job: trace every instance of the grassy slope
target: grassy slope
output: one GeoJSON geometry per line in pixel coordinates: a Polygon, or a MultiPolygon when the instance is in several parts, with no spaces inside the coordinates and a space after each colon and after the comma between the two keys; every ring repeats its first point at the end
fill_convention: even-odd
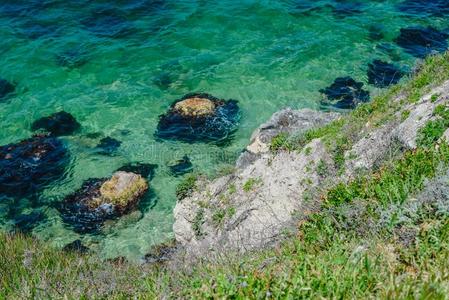
{"type": "MultiPolygon", "coordinates": [[[[389,161],[374,174],[346,184],[341,184],[324,193],[325,209],[299,225],[299,233],[276,248],[248,254],[242,257],[228,255],[212,262],[204,260],[190,267],[176,269],[159,266],[137,266],[126,264],[100,262],[96,257],[63,253],[39,243],[28,237],[0,235],[0,298],[48,297],[125,298],[132,296],[151,299],[156,297],[259,298],[378,298],[446,298],[449,292],[449,215],[436,213],[430,202],[417,208],[417,213],[409,215],[406,209],[407,201],[424,187],[425,178],[441,176],[441,167],[447,168],[449,161],[449,147],[444,144],[437,146],[437,139],[449,124],[446,109],[442,107],[438,113],[442,120],[427,125],[421,132],[419,149],[389,161]],[[407,225],[399,222],[406,214],[408,219],[407,225]]],[[[373,100],[370,104],[363,105],[346,117],[323,128],[313,130],[294,140],[290,140],[284,136],[274,142],[272,150],[302,148],[313,138],[322,137],[333,152],[336,165],[344,166],[343,153],[351,143],[352,132],[368,123],[375,127],[392,118],[405,101],[415,102],[432,87],[449,79],[449,54],[430,57],[414,77],[373,100]],[[400,93],[407,95],[402,102],[391,100],[400,93]]]]}

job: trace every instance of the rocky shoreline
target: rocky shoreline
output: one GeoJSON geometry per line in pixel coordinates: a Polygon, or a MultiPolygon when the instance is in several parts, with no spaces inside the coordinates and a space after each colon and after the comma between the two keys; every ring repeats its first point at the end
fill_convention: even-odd
{"type": "MultiPolygon", "coordinates": [[[[449,80],[434,88],[416,101],[408,101],[406,94],[398,94],[390,105],[397,108],[376,123],[367,122],[351,128],[353,132],[351,140],[341,145],[341,154],[329,149],[329,141],[314,137],[297,149],[272,151],[273,140],[283,135],[303,137],[308,131],[338,124],[345,117],[335,113],[317,112],[309,110],[299,110],[285,109],[274,114],[270,120],[255,131],[248,146],[236,163],[236,170],[231,174],[210,182],[200,178],[191,195],[177,202],[174,212],[175,220],[173,227],[176,241],[190,257],[201,257],[206,254],[218,254],[225,250],[243,252],[263,248],[274,244],[290,233],[295,232],[296,225],[309,214],[320,209],[322,205],[319,196],[320,192],[340,182],[346,182],[372,171],[393,155],[417,148],[418,132],[430,121],[438,118],[434,112],[438,106],[447,105],[449,98],[449,80]]],[[[345,130],[344,126],[352,126],[346,123],[341,130],[345,130]]]]}

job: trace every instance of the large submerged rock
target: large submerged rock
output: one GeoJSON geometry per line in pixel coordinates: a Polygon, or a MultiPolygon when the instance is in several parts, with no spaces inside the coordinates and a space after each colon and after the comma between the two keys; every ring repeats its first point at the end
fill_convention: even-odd
{"type": "Polygon", "coordinates": [[[356,81],[352,78],[348,76],[346,77],[340,77],[335,79],[334,83],[328,87],[327,87],[319,91],[327,97],[321,104],[327,105],[331,105],[337,108],[342,109],[354,109],[357,105],[361,103],[368,102],[370,98],[369,92],[363,89],[363,83],[356,81]]]}
{"type": "Polygon", "coordinates": [[[368,82],[380,88],[384,88],[390,85],[397,84],[400,80],[405,74],[400,68],[395,65],[377,59],[368,65],[368,73],[367,71],[368,78],[368,82]]]}
{"type": "Polygon", "coordinates": [[[174,139],[187,142],[210,141],[222,141],[227,139],[236,130],[240,116],[237,101],[233,100],[222,100],[208,94],[200,93],[189,94],[172,104],[168,112],[160,117],[156,137],[164,139],[174,139]]]}
{"type": "Polygon", "coordinates": [[[446,17],[449,13],[449,1],[445,0],[405,0],[398,5],[399,10],[412,16],[417,16],[421,17],[426,16],[446,17]]]}
{"type": "Polygon", "coordinates": [[[104,221],[121,216],[135,209],[140,200],[148,188],[148,184],[142,176],[128,172],[118,171],[109,179],[90,179],[85,182],[81,188],[73,194],[66,197],[60,209],[64,221],[73,226],[76,231],[82,233],[99,230],[104,221]]]}
{"type": "Polygon", "coordinates": [[[401,47],[408,53],[416,57],[420,58],[424,58],[429,55],[432,54],[445,52],[448,48],[448,44],[447,40],[449,35],[434,28],[429,26],[430,27],[415,27],[403,28],[400,30],[400,34],[395,40],[397,44],[401,47]]]}
{"type": "Polygon", "coordinates": [[[42,190],[55,180],[62,176],[69,161],[69,155],[65,147],[61,141],[53,137],[42,135],[38,135],[17,143],[0,146],[0,193],[4,193],[11,196],[19,196],[24,195],[42,190]]]}
{"type": "Polygon", "coordinates": [[[58,112],[45,117],[43,117],[33,122],[31,127],[33,131],[40,130],[44,130],[55,136],[61,136],[68,135],[72,134],[78,130],[81,126],[77,121],[71,114],[64,111],[58,112]]]}
{"type": "Polygon", "coordinates": [[[0,100],[4,99],[5,98],[9,95],[15,91],[15,85],[8,81],[2,78],[0,78],[0,100]]]}

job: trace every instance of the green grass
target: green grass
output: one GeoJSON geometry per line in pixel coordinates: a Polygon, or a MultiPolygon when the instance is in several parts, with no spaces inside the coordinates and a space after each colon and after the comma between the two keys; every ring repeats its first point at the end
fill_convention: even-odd
{"type": "MultiPolygon", "coordinates": [[[[445,106],[438,106],[434,112],[434,117],[419,133],[419,149],[404,153],[401,157],[388,160],[373,174],[360,177],[353,181],[340,184],[322,193],[326,206],[298,224],[298,234],[273,248],[250,252],[244,255],[230,252],[219,252],[219,258],[212,260],[200,257],[198,262],[186,265],[176,261],[169,265],[138,265],[131,263],[115,263],[101,260],[93,254],[82,255],[62,252],[26,236],[0,233],[0,299],[246,299],[447,299],[449,294],[449,214],[436,213],[427,203],[415,213],[409,213],[402,208],[424,187],[425,181],[438,175],[440,170],[449,168],[449,145],[436,143],[448,125],[449,111],[445,106]],[[376,228],[388,211],[393,219],[406,216],[414,233],[411,244],[403,244],[399,230],[408,228],[397,225],[376,228]]],[[[355,135],[365,126],[380,126],[395,117],[404,104],[415,102],[433,86],[449,79],[449,54],[428,58],[418,74],[374,99],[371,103],[362,105],[348,115],[321,128],[310,130],[297,139],[278,136],[271,150],[290,149],[301,149],[315,138],[321,138],[330,151],[336,166],[341,168],[345,162],[343,154],[355,140],[355,135]],[[401,94],[403,101],[391,101],[401,94]]],[[[190,195],[196,186],[196,176],[187,176],[177,189],[178,200],[190,195]]],[[[235,214],[235,209],[229,207],[216,210],[212,218],[218,227],[225,219],[235,214]]],[[[205,210],[201,207],[193,217],[193,231],[197,237],[202,235],[201,225],[205,217],[205,210]]],[[[241,187],[248,193],[261,181],[252,178],[241,187]]],[[[228,196],[236,193],[235,185],[229,188],[228,196]]],[[[326,172],[323,164],[318,166],[320,174],[326,172]]],[[[400,113],[398,118],[404,119],[406,113],[400,113]]]]}
{"type": "Polygon", "coordinates": [[[193,174],[188,174],[183,180],[177,187],[176,190],[176,195],[178,200],[181,200],[191,195],[194,190],[196,186],[196,183],[198,179],[198,176],[193,174]]]}
{"type": "Polygon", "coordinates": [[[286,133],[281,133],[272,138],[270,145],[270,150],[273,152],[284,151],[288,151],[292,150],[292,145],[289,139],[289,135],[286,133]]]}
{"type": "Polygon", "coordinates": [[[418,133],[417,144],[422,147],[430,147],[437,141],[441,138],[443,134],[449,126],[449,109],[444,106],[440,105],[435,108],[434,115],[437,118],[426,123],[426,124],[418,133]]]}
{"type": "Polygon", "coordinates": [[[357,200],[375,200],[383,204],[396,203],[401,203],[406,200],[410,194],[421,189],[426,178],[432,178],[436,173],[439,167],[447,167],[449,164],[449,146],[444,143],[437,147],[433,147],[429,149],[420,148],[414,151],[407,152],[403,158],[381,169],[378,173],[360,178],[348,184],[341,183],[327,192],[326,200],[329,205],[339,205],[357,200]]]}
{"type": "Polygon", "coordinates": [[[248,192],[250,192],[257,184],[261,183],[261,179],[250,178],[244,183],[243,187],[243,191],[248,192]]]}

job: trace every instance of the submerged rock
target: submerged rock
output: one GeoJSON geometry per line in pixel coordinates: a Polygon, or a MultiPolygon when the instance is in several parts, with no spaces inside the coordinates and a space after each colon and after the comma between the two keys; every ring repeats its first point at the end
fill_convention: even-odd
{"type": "Polygon", "coordinates": [[[338,17],[342,18],[362,13],[363,12],[364,4],[363,2],[348,1],[340,0],[339,0],[335,2],[337,2],[333,8],[333,13],[338,17]]]}
{"type": "Polygon", "coordinates": [[[110,137],[104,137],[106,138],[102,138],[99,143],[96,147],[99,150],[100,154],[109,155],[113,154],[120,146],[121,145],[121,141],[115,139],[110,137]]]}
{"type": "Polygon", "coordinates": [[[82,66],[88,62],[87,54],[86,52],[79,49],[73,49],[62,52],[57,55],[56,56],[56,63],[60,66],[65,67],[71,69],[78,68],[82,66]]]}
{"type": "Polygon", "coordinates": [[[400,35],[396,38],[395,42],[401,47],[408,53],[416,57],[420,58],[424,58],[429,55],[435,53],[441,53],[446,51],[448,47],[447,39],[449,36],[448,34],[440,31],[432,27],[410,27],[408,28],[402,28],[400,31],[400,35]]]}
{"type": "Polygon", "coordinates": [[[214,97],[208,94],[198,93],[193,94],[189,94],[172,104],[168,112],[160,117],[156,134],[155,132],[156,137],[164,139],[175,139],[188,142],[206,141],[219,141],[227,139],[236,129],[240,116],[237,101],[233,100],[222,100],[214,97]]]}
{"type": "Polygon", "coordinates": [[[377,25],[371,25],[369,28],[369,34],[368,36],[371,41],[379,41],[385,38],[384,37],[383,29],[381,26],[377,25]]]}
{"type": "Polygon", "coordinates": [[[56,23],[37,21],[30,18],[20,26],[20,31],[22,35],[29,39],[33,40],[56,37],[60,28],[56,23]]]}
{"type": "Polygon", "coordinates": [[[390,86],[388,85],[397,84],[401,78],[406,74],[400,70],[397,66],[380,60],[375,60],[368,65],[368,70],[367,74],[369,83],[374,85],[377,87],[384,88],[390,86]]]}
{"type": "Polygon", "coordinates": [[[82,244],[81,240],[76,240],[68,244],[63,247],[63,251],[68,252],[75,252],[83,254],[87,253],[91,250],[90,249],[82,244]]]}
{"type": "Polygon", "coordinates": [[[40,223],[44,220],[45,220],[45,216],[42,212],[38,211],[33,211],[33,212],[26,214],[21,214],[17,216],[15,216],[13,220],[14,224],[14,228],[22,233],[29,233],[40,223]]]}
{"type": "Polygon", "coordinates": [[[156,164],[150,164],[146,163],[134,162],[135,163],[130,163],[118,169],[117,171],[121,171],[135,173],[141,175],[142,177],[150,179],[150,180],[154,177],[155,171],[158,167],[158,165],[156,164]]]}
{"type": "Polygon", "coordinates": [[[403,12],[411,15],[409,16],[429,16],[444,17],[449,15],[449,1],[445,0],[405,0],[398,5],[398,9],[403,12]]]}
{"type": "Polygon", "coordinates": [[[366,102],[370,100],[369,92],[362,89],[364,83],[356,81],[350,77],[338,77],[331,86],[320,90],[322,94],[326,95],[328,101],[324,101],[323,104],[332,104],[334,107],[342,109],[351,109],[355,108],[358,104],[366,102]]]}
{"type": "Polygon", "coordinates": [[[116,37],[123,37],[129,34],[132,30],[131,22],[126,18],[122,12],[118,10],[108,9],[104,9],[93,12],[91,16],[83,20],[82,23],[86,29],[98,36],[115,38],[116,37]]]}
{"type": "Polygon", "coordinates": [[[63,219],[66,223],[71,224],[76,231],[82,233],[94,231],[98,230],[106,220],[122,216],[135,208],[148,188],[148,184],[142,176],[133,173],[118,171],[109,179],[88,179],[79,190],[73,194],[66,197],[60,209],[63,219]]]}
{"type": "Polygon", "coordinates": [[[4,193],[11,196],[17,196],[24,195],[44,189],[49,184],[63,175],[67,164],[69,155],[65,147],[61,141],[53,137],[39,135],[22,141],[18,143],[0,146],[0,193],[4,193]]]}
{"type": "Polygon", "coordinates": [[[2,78],[0,78],[0,100],[7,97],[9,95],[15,91],[15,85],[6,80],[2,78]]]}
{"type": "Polygon", "coordinates": [[[68,135],[72,134],[80,128],[81,126],[77,121],[71,114],[64,111],[60,111],[49,116],[40,118],[34,122],[31,127],[33,131],[40,130],[38,129],[43,129],[49,133],[54,136],[61,136],[68,135]]]}
{"type": "Polygon", "coordinates": [[[171,173],[175,176],[180,176],[190,172],[193,170],[193,166],[188,156],[184,156],[184,157],[168,164],[171,173]]]}

